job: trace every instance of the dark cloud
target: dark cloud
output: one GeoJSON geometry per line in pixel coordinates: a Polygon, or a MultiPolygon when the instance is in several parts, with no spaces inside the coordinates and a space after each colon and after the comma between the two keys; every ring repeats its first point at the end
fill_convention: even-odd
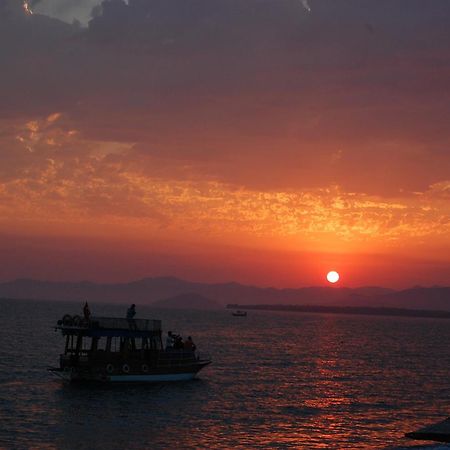
{"type": "Polygon", "coordinates": [[[3,0],[0,4],[0,20],[3,19],[8,19],[12,17],[10,16],[22,16],[23,14],[23,7],[21,3],[19,1],[15,0],[3,0]]]}
{"type": "Polygon", "coordinates": [[[399,188],[418,189],[445,178],[449,155],[441,150],[448,147],[450,48],[450,4],[445,0],[425,1],[316,0],[309,14],[299,1],[249,0],[108,0],[103,2],[85,30],[42,16],[25,17],[19,9],[3,8],[0,31],[0,52],[4,69],[0,75],[0,118],[45,116],[57,111],[64,113],[68,124],[92,140],[134,142],[141,158],[167,166],[167,174],[183,161],[190,160],[194,170],[237,183],[270,187],[284,183],[294,187],[338,182],[350,189],[390,192],[399,188]],[[373,184],[367,179],[376,167],[373,184]],[[387,170],[392,174],[384,179],[387,170]]]}

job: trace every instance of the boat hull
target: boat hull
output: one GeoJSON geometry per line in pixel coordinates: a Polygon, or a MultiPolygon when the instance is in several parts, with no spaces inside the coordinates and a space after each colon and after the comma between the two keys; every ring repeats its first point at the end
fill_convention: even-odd
{"type": "Polygon", "coordinates": [[[181,381],[185,381],[194,379],[200,370],[205,366],[210,364],[210,361],[206,361],[185,369],[180,368],[170,371],[156,370],[152,372],[144,374],[131,374],[119,373],[115,374],[91,373],[84,371],[80,371],[73,367],[66,367],[65,369],[55,368],[50,368],[49,371],[61,379],[66,382],[93,382],[116,383],[131,383],[135,382],[142,383],[181,381]]]}

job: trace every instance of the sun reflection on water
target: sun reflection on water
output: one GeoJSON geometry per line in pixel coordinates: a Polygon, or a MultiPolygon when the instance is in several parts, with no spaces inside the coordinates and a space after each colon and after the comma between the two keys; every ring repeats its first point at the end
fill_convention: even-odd
{"type": "MultiPolygon", "coordinates": [[[[403,433],[442,417],[448,405],[448,374],[450,330],[443,321],[320,315],[253,312],[244,321],[237,321],[226,311],[153,311],[141,306],[143,316],[159,316],[168,329],[191,333],[199,347],[213,355],[213,362],[195,382],[141,386],[65,386],[48,378],[45,367],[55,363],[61,346],[60,337],[49,329],[49,325],[67,311],[68,304],[33,303],[32,321],[29,312],[30,305],[23,301],[23,309],[6,306],[2,311],[9,319],[3,322],[0,367],[0,419],[5,426],[0,429],[0,443],[14,443],[25,448],[70,448],[74,445],[81,449],[150,448],[346,448],[383,448],[403,442],[403,433]],[[6,345],[5,334],[21,344],[16,348],[6,345]],[[33,339],[23,331],[32,327],[33,339]]],[[[113,314],[124,312],[120,306],[98,305],[98,313],[113,314]]]]}

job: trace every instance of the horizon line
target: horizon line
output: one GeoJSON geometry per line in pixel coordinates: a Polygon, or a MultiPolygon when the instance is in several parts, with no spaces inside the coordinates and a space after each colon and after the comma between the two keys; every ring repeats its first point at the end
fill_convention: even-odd
{"type": "Polygon", "coordinates": [[[101,281],[83,280],[72,281],[68,280],[54,281],[56,280],[41,279],[25,277],[19,277],[11,280],[5,281],[0,280],[0,284],[8,284],[22,281],[48,283],[59,284],[81,284],[85,283],[101,285],[129,284],[151,279],[172,279],[189,283],[195,284],[214,285],[235,284],[243,286],[261,289],[288,290],[309,289],[313,288],[326,289],[331,289],[335,290],[340,289],[345,289],[352,290],[368,288],[382,289],[386,289],[397,292],[414,289],[450,288],[450,285],[432,285],[428,286],[420,285],[413,285],[409,287],[401,288],[396,288],[380,285],[363,285],[352,287],[343,285],[341,286],[328,284],[320,285],[307,285],[295,287],[286,287],[264,286],[244,283],[236,281],[220,281],[212,282],[194,281],[172,275],[166,275],[162,276],[147,276],[127,281],[109,281],[105,282],[101,281]]]}

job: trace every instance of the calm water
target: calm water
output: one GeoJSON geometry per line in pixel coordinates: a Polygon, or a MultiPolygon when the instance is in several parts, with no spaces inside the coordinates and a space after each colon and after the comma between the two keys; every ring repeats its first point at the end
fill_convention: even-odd
{"type": "MultiPolygon", "coordinates": [[[[0,448],[92,449],[197,448],[380,448],[414,445],[402,435],[416,428],[450,416],[450,322],[445,320],[259,312],[250,312],[247,318],[232,317],[227,310],[213,312],[152,310],[138,305],[138,317],[162,318],[164,329],[192,335],[199,348],[212,354],[214,364],[202,371],[197,381],[170,384],[100,387],[66,386],[46,373],[46,366],[56,364],[63,343],[61,335],[53,331],[52,326],[65,312],[80,313],[82,304],[15,301],[2,301],[0,308],[0,448]]],[[[123,315],[126,307],[92,303],[93,315],[123,315]]]]}

